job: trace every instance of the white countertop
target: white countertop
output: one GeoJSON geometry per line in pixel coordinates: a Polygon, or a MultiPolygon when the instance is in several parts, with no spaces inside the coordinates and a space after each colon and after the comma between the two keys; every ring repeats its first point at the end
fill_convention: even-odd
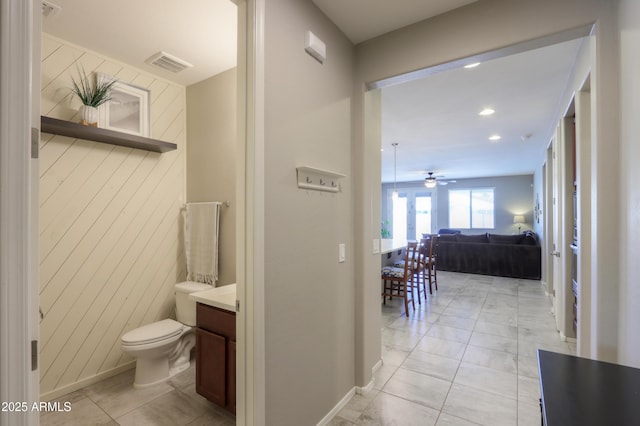
{"type": "Polygon", "coordinates": [[[189,294],[189,298],[197,302],[229,311],[235,312],[236,302],[236,284],[231,284],[189,294]]]}
{"type": "Polygon", "coordinates": [[[381,248],[380,253],[383,254],[389,253],[398,250],[406,248],[407,245],[407,241],[391,239],[381,239],[381,248]]]}

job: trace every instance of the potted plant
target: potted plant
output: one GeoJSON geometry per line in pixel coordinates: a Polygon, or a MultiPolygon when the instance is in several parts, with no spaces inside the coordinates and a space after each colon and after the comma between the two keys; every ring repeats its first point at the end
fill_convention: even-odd
{"type": "Polygon", "coordinates": [[[116,79],[102,79],[96,78],[95,84],[92,84],[84,69],[78,70],[79,78],[77,82],[72,76],[72,86],[71,91],[80,98],[82,104],[80,111],[82,118],[81,124],[83,124],[97,127],[98,117],[99,119],[98,107],[103,104],[111,100],[111,89],[117,81],[116,79]]]}
{"type": "Polygon", "coordinates": [[[389,224],[389,220],[386,220],[382,222],[381,233],[381,238],[386,239],[390,238],[391,237],[391,233],[388,228],[389,224]]]}

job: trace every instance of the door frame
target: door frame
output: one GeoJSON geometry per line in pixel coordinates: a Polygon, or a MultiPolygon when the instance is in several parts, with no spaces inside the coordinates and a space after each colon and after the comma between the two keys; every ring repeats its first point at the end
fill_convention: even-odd
{"type": "Polygon", "coordinates": [[[552,142],[552,205],[552,250],[549,254],[553,273],[552,278],[553,280],[554,312],[557,331],[561,331],[564,323],[564,297],[561,262],[562,258],[565,254],[563,248],[561,236],[562,229],[561,228],[563,206],[562,191],[562,168],[563,156],[561,127],[558,123],[555,136],[552,142]]]}
{"type": "Polygon", "coordinates": [[[26,402],[30,408],[19,413],[0,412],[0,423],[4,425],[39,425],[39,412],[30,410],[31,404],[39,400],[39,375],[37,367],[38,311],[38,296],[39,292],[37,250],[37,201],[38,181],[32,177],[37,175],[37,158],[32,160],[31,143],[32,137],[38,140],[39,130],[39,112],[39,103],[34,104],[35,95],[32,91],[33,58],[36,53],[39,58],[38,42],[34,48],[34,34],[40,18],[34,11],[40,11],[37,1],[2,0],[0,8],[0,180],[3,184],[0,193],[0,348],[0,401],[26,402]],[[32,355],[36,357],[34,365],[32,355]]]}
{"type": "MultiPolygon", "coordinates": [[[[0,193],[0,347],[5,348],[0,353],[0,401],[39,402],[39,370],[32,370],[32,342],[38,339],[38,298],[39,292],[37,251],[38,231],[38,159],[31,159],[32,127],[39,131],[39,55],[40,13],[39,0],[3,0],[0,7],[0,94],[0,182],[10,182],[0,193]]],[[[239,139],[238,172],[239,232],[238,257],[238,299],[241,303],[238,318],[238,367],[241,381],[238,385],[238,424],[264,425],[266,410],[265,406],[264,255],[264,187],[262,182],[264,173],[264,0],[232,0],[238,5],[241,24],[245,31],[239,40],[243,47],[238,56],[242,64],[239,76],[239,108],[243,108],[239,139]]],[[[30,410],[23,414],[0,413],[0,423],[4,425],[39,425],[39,412],[30,410]]]]}
{"type": "Polygon", "coordinates": [[[236,271],[237,299],[240,308],[236,314],[237,340],[236,364],[237,368],[237,401],[236,424],[263,426],[266,421],[265,314],[264,269],[264,211],[265,197],[264,174],[264,44],[265,0],[232,0],[238,7],[238,57],[237,80],[238,118],[236,154],[236,197],[237,209],[236,232],[236,271]]]}

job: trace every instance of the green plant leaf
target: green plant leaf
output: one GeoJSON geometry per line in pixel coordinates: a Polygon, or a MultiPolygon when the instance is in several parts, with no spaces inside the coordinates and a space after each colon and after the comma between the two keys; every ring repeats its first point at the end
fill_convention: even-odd
{"type": "Polygon", "coordinates": [[[101,82],[99,78],[93,86],[84,69],[85,68],[78,68],[79,79],[77,81],[72,77],[72,84],[71,91],[76,95],[77,95],[83,104],[88,106],[97,107],[107,102],[112,99],[111,94],[112,87],[117,83],[118,79],[103,79],[101,82]]]}

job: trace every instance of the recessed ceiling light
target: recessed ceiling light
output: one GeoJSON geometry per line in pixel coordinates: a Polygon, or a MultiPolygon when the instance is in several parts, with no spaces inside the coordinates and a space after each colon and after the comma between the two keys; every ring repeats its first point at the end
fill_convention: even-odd
{"type": "Polygon", "coordinates": [[[495,134],[489,137],[490,142],[491,141],[497,141],[501,139],[501,136],[496,134],[495,134]]]}
{"type": "Polygon", "coordinates": [[[483,116],[487,116],[491,115],[495,113],[495,110],[491,108],[486,108],[479,112],[479,115],[483,116]]]}
{"type": "Polygon", "coordinates": [[[473,63],[465,65],[464,68],[469,69],[474,68],[480,65],[481,63],[479,62],[475,62],[477,63],[473,63]]]}

